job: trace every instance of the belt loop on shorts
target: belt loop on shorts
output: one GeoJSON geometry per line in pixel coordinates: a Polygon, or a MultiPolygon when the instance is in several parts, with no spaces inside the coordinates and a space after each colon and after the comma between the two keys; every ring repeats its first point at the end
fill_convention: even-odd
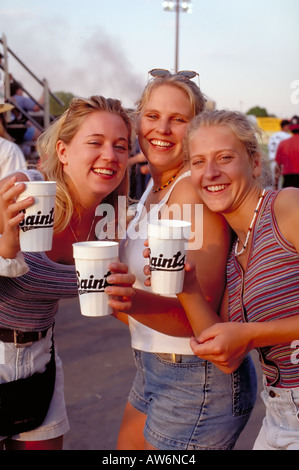
{"type": "Polygon", "coordinates": [[[173,363],[182,363],[182,357],[184,357],[180,354],[172,353],[157,353],[158,356],[167,361],[173,363]]]}
{"type": "Polygon", "coordinates": [[[177,354],[173,353],[171,354],[172,358],[172,362],[175,363],[181,363],[182,361],[182,356],[181,354],[177,354]]]}

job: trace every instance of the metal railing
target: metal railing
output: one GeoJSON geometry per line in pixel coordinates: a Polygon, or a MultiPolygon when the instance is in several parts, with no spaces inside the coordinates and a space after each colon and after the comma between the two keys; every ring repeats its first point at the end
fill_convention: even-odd
{"type": "Polygon", "coordinates": [[[4,72],[4,96],[6,101],[12,103],[22,114],[25,117],[36,127],[41,131],[48,127],[50,123],[54,118],[54,117],[50,115],[50,96],[59,104],[63,106],[64,103],[54,94],[50,90],[46,79],[40,80],[27,65],[8,47],[6,37],[7,36],[3,35],[0,41],[3,47],[4,67],[0,63],[0,67],[4,72]],[[38,83],[44,88],[44,105],[42,105],[21,85],[22,90],[40,107],[43,115],[43,126],[32,115],[21,108],[11,99],[10,92],[10,77],[8,61],[9,55],[13,57],[34,79],[38,83]]]}

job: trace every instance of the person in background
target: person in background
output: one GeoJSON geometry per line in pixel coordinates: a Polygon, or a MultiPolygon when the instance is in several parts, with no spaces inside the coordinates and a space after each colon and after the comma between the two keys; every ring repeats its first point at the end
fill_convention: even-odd
{"type": "Polygon", "coordinates": [[[292,134],[290,138],[285,140],[280,143],[277,149],[276,156],[277,171],[276,176],[275,186],[277,189],[278,185],[279,176],[282,175],[283,177],[283,182],[282,187],[288,187],[290,186],[299,188],[299,116],[294,116],[290,121],[289,127],[292,134]]]}
{"type": "MultiPolygon", "coordinates": [[[[188,133],[188,147],[193,186],[213,213],[223,215],[237,236],[227,264],[227,287],[221,311],[224,322],[213,325],[191,340],[192,350],[200,357],[212,362],[223,371],[230,373],[237,368],[245,355],[254,348],[258,350],[264,378],[264,388],[262,396],[266,406],[266,415],[254,446],[258,450],[299,450],[299,371],[298,362],[299,326],[298,300],[299,296],[299,188],[286,188],[281,190],[265,189],[263,181],[261,153],[256,135],[257,129],[243,114],[227,111],[216,111],[199,115],[192,121],[188,133]]],[[[211,305],[206,302],[194,274],[191,281],[199,296],[194,303],[185,301],[184,306],[191,318],[198,312],[211,312],[211,305]]]]}
{"type": "Polygon", "coordinates": [[[4,115],[7,112],[13,110],[13,105],[6,103],[0,105],[0,179],[12,172],[21,169],[27,169],[27,163],[24,155],[22,151],[18,145],[12,141],[12,139],[9,135],[6,130],[6,123],[4,115]]]}
{"type": "MultiPolygon", "coordinates": [[[[11,100],[23,110],[27,112],[32,112],[40,111],[42,106],[44,105],[44,94],[43,92],[37,104],[33,99],[23,95],[23,89],[21,84],[14,80],[10,84],[10,92],[11,100]]],[[[29,121],[27,120],[17,108],[15,108],[14,113],[14,118],[12,123],[19,122],[24,122],[27,128],[24,133],[22,138],[24,142],[36,141],[41,133],[41,131],[37,128],[29,121]]]]}
{"type": "Polygon", "coordinates": [[[149,167],[146,159],[138,147],[137,147],[136,151],[129,160],[130,172],[130,194],[129,192],[130,198],[134,201],[139,201],[150,179],[149,167]]]}
{"type": "MultiPolygon", "coordinates": [[[[73,256],[73,243],[79,241],[94,240],[97,221],[95,210],[101,202],[110,203],[115,209],[117,225],[117,196],[127,196],[128,190],[127,166],[131,144],[131,120],[119,101],[94,95],[90,99],[74,99],[68,110],[47,129],[38,140],[38,149],[41,160],[39,170],[22,170],[0,182],[0,347],[0,444],[8,450],[50,450],[62,448],[63,435],[69,428],[64,399],[62,364],[55,347],[54,324],[59,300],[78,296],[77,279],[73,256]],[[21,253],[19,242],[19,223],[24,219],[24,210],[32,204],[34,198],[28,198],[16,203],[16,198],[25,189],[24,181],[49,180],[58,182],[55,208],[53,245],[51,251],[44,253],[21,253]],[[9,420],[18,411],[14,421],[9,420]]],[[[116,263],[110,267],[114,277],[113,284],[110,288],[114,303],[125,310],[130,306],[130,298],[135,277],[127,273],[123,265],[116,263]]]]}
{"type": "Polygon", "coordinates": [[[276,160],[275,162],[276,153],[278,146],[280,142],[291,137],[291,135],[289,125],[290,124],[289,120],[285,119],[283,119],[280,123],[281,130],[271,135],[268,142],[268,156],[270,164],[270,167],[272,172],[273,182],[275,181],[276,169],[276,160]]]}
{"type": "Polygon", "coordinates": [[[205,99],[199,87],[190,79],[190,71],[174,74],[161,70],[154,70],[149,73],[154,77],[150,80],[137,104],[136,123],[140,149],[148,162],[152,178],[137,207],[136,216],[128,226],[127,235],[120,245],[120,258],[136,276],[135,293],[128,319],[131,335],[131,341],[137,369],[135,378],[127,403],[118,439],[117,449],[201,450],[206,449],[231,449],[248,420],[255,400],[256,392],[255,371],[249,358],[245,360],[240,369],[231,376],[225,375],[210,363],[197,357],[190,348],[190,338],[194,330],[198,332],[219,320],[218,314],[205,316],[198,312],[190,324],[176,296],[155,295],[145,284],[143,249],[147,233],[147,221],[171,217],[171,208],[180,208],[180,218],[184,218],[184,207],[189,209],[193,233],[198,234],[203,230],[203,244],[198,243],[187,251],[196,266],[196,272],[206,296],[217,313],[225,286],[225,268],[231,240],[230,231],[222,216],[215,215],[204,205],[202,200],[196,193],[191,183],[189,166],[184,157],[183,142],[189,122],[204,109],[205,99]],[[196,216],[196,208],[203,206],[203,221],[196,216]]]}

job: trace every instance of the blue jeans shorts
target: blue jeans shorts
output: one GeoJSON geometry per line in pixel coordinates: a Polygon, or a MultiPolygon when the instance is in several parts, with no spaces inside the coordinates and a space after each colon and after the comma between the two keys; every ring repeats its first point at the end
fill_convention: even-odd
{"type": "Polygon", "coordinates": [[[180,359],[176,362],[171,362],[165,355],[134,350],[137,373],[129,397],[130,404],[141,412],[147,415],[144,433],[145,440],[159,450],[228,450],[233,448],[241,432],[248,421],[256,399],[257,383],[255,369],[250,357],[246,357],[240,368],[231,375],[223,373],[211,363],[203,360],[194,355],[176,356],[180,359]]]}
{"type": "MultiPolygon", "coordinates": [[[[45,337],[38,341],[33,343],[31,346],[18,348],[12,343],[4,343],[0,342],[1,349],[0,376],[0,382],[7,382],[26,377],[35,372],[42,372],[50,359],[50,353],[52,342],[52,329],[50,328],[45,337]]],[[[64,397],[64,381],[62,365],[60,358],[55,354],[56,366],[56,376],[54,392],[47,415],[42,425],[31,431],[26,432],[10,437],[14,440],[25,441],[34,441],[45,440],[55,438],[64,434],[69,430],[69,426],[64,397]]],[[[8,436],[0,436],[0,441],[6,438],[8,436]]]]}
{"type": "Polygon", "coordinates": [[[254,445],[253,450],[299,450],[299,387],[293,388],[280,388],[267,386],[264,378],[264,387],[261,396],[266,406],[266,414],[260,431],[254,445]]]}

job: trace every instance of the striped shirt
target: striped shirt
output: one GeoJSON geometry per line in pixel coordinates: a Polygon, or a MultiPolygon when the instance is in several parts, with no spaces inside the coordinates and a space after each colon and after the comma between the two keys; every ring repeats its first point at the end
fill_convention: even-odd
{"type": "MultiPolygon", "coordinates": [[[[277,191],[271,190],[266,193],[253,230],[253,237],[246,272],[243,271],[234,254],[234,246],[229,259],[227,269],[227,279],[229,295],[229,313],[230,321],[245,322],[268,321],[285,318],[299,314],[299,256],[296,250],[282,235],[278,227],[273,210],[273,206],[277,191]]],[[[299,387],[299,361],[296,355],[296,347],[299,341],[295,341],[290,344],[285,344],[258,348],[262,370],[267,379],[268,385],[279,387],[299,387]]]]}
{"type": "Polygon", "coordinates": [[[29,268],[29,272],[22,276],[16,278],[0,277],[0,328],[17,329],[23,331],[39,331],[46,330],[54,324],[56,314],[58,307],[58,300],[63,299],[72,298],[78,295],[77,282],[75,268],[73,265],[65,265],[54,262],[47,257],[45,253],[23,253],[26,262],[29,268]]]}
{"type": "MultiPolygon", "coordinates": [[[[78,295],[77,281],[75,267],[72,265],[65,265],[54,262],[47,257],[45,253],[31,253],[27,252],[23,254],[26,262],[29,268],[29,272],[22,276],[16,278],[0,277],[0,328],[16,329],[22,331],[43,331],[53,326],[58,308],[58,300],[63,299],[72,298],[78,295]]],[[[43,180],[42,174],[36,170],[21,170],[30,181],[38,181],[43,180]]]]}

